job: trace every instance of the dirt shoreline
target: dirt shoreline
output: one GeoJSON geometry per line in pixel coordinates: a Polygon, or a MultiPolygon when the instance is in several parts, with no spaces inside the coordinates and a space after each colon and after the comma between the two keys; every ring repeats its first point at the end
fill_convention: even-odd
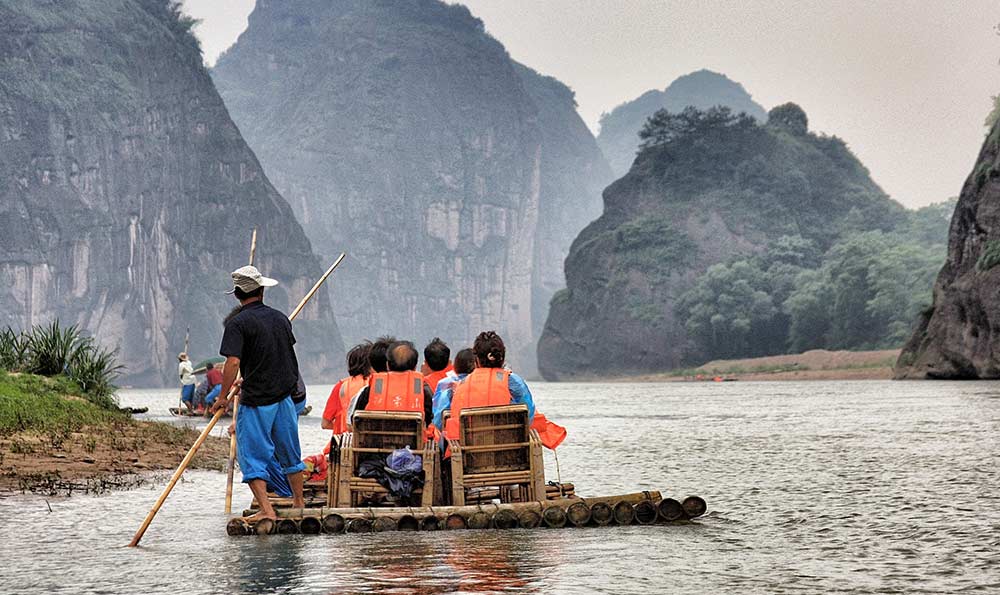
{"type": "Polygon", "coordinates": [[[861,380],[887,380],[893,378],[893,365],[901,351],[894,350],[866,351],[862,352],[811,350],[804,353],[735,360],[717,360],[689,370],[630,376],[610,379],[615,382],[685,382],[708,381],[798,381],[861,380]]]}
{"type": "MultiPolygon", "coordinates": [[[[24,431],[0,438],[0,497],[16,494],[32,493],[53,496],[69,496],[75,493],[104,493],[111,490],[136,488],[175,470],[200,433],[194,430],[157,422],[141,422],[123,418],[103,425],[88,426],[67,435],[48,432],[24,431]]],[[[224,470],[229,450],[229,440],[214,435],[207,438],[189,468],[224,470]]]]}

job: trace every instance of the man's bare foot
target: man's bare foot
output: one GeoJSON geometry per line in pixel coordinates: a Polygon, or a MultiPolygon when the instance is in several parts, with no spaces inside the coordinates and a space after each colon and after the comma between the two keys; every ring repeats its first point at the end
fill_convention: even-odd
{"type": "Polygon", "coordinates": [[[249,523],[255,523],[262,520],[267,519],[274,521],[277,521],[277,517],[275,513],[268,514],[263,511],[259,511],[259,512],[248,517],[243,517],[243,520],[249,523]]]}

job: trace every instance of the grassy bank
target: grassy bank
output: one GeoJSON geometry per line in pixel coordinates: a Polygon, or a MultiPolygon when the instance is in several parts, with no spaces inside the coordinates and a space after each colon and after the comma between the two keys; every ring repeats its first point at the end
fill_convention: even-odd
{"type": "Polygon", "coordinates": [[[721,378],[729,380],[835,380],[888,379],[892,377],[892,368],[899,354],[899,350],[862,351],[861,352],[814,350],[802,353],[736,360],[716,360],[695,368],[674,370],[660,374],[647,375],[631,380],[652,381],[694,381],[721,378]]]}
{"type": "MultiPolygon", "coordinates": [[[[139,485],[147,480],[149,471],[175,469],[197,436],[195,431],[157,422],[140,422],[114,409],[105,408],[87,398],[87,393],[74,380],[62,375],[44,377],[31,374],[0,372],[0,491],[26,491],[56,494],[78,491],[101,491],[111,488],[139,485]]],[[[228,453],[228,440],[210,436],[194,461],[193,467],[221,469],[228,453]]]]}

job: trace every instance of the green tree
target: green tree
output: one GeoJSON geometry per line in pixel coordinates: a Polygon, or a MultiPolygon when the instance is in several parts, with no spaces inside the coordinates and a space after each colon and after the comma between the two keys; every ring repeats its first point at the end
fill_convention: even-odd
{"type": "Polygon", "coordinates": [[[985,120],[984,125],[986,128],[986,133],[989,134],[989,133],[1000,118],[1000,94],[992,97],[993,104],[991,109],[985,120]]]}

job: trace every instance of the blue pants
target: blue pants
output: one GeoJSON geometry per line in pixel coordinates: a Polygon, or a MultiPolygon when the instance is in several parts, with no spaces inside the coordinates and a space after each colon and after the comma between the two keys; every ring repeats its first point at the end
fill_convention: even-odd
{"type": "Polygon", "coordinates": [[[293,403],[295,407],[295,411],[297,416],[301,414],[301,413],[304,409],[306,405],[306,400],[304,399],[298,402],[293,402],[293,403]]]}
{"type": "Polygon", "coordinates": [[[286,475],[304,470],[305,466],[301,459],[301,452],[298,433],[297,415],[290,397],[286,397],[277,403],[265,406],[241,406],[236,428],[238,458],[242,473],[244,483],[258,479],[267,481],[272,478],[272,472],[278,470],[271,465],[275,459],[282,474],[286,475]]]}
{"type": "Polygon", "coordinates": [[[190,403],[193,401],[195,390],[195,384],[191,384],[187,385],[182,385],[181,400],[186,403],[190,403]]]}
{"type": "Polygon", "coordinates": [[[219,395],[221,391],[221,384],[218,384],[208,392],[208,393],[205,397],[205,403],[209,406],[211,406],[219,395]]]}

